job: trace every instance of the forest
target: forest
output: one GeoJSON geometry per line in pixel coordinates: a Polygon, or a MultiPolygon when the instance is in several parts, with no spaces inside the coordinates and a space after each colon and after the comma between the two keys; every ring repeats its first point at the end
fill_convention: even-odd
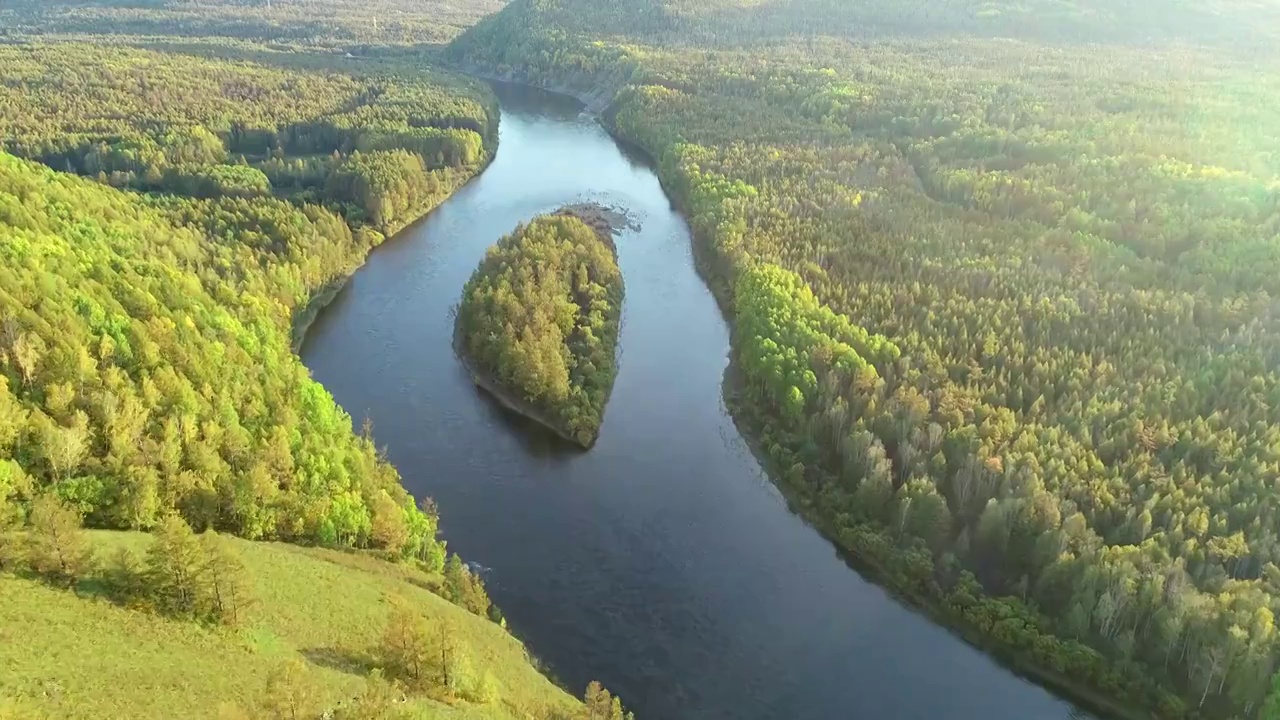
{"type": "Polygon", "coordinates": [[[480,380],[492,379],[494,393],[510,398],[518,408],[585,448],[596,441],[617,370],[617,345],[624,288],[610,229],[591,225],[572,209],[532,219],[492,246],[464,288],[456,319],[456,347],[480,380]]]}
{"type": "Polygon", "coordinates": [[[272,197],[327,207],[361,232],[362,243],[375,244],[439,203],[486,162],[495,140],[496,111],[489,96],[477,86],[446,74],[332,59],[316,68],[269,55],[259,62],[77,43],[0,46],[5,83],[0,88],[0,135],[7,151],[60,170],[91,176],[117,187],[211,199],[272,197]]]}
{"type": "Polygon", "coordinates": [[[278,538],[338,545],[367,545],[387,527],[397,528],[395,550],[443,566],[433,514],[420,511],[399,484],[396,471],[379,458],[370,438],[353,434],[352,423],[289,350],[289,326],[294,294],[323,279],[321,260],[356,252],[350,231],[338,216],[314,205],[299,209],[280,201],[145,199],[4,155],[0,157],[0,222],[6,242],[0,245],[0,314],[3,318],[4,377],[1,381],[0,496],[25,505],[48,488],[70,503],[94,526],[135,529],[153,528],[168,510],[177,510],[196,529],[214,528],[250,538],[278,538]]]}
{"type": "MultiPolygon", "coordinates": [[[[4,611],[60,607],[79,619],[102,609],[80,593],[115,586],[115,601],[218,626],[228,615],[216,569],[236,566],[236,547],[256,582],[259,547],[208,534],[372,551],[436,578],[460,605],[484,605],[438,537],[434,505],[416,505],[376,447],[290,352],[294,321],[381,241],[435,205],[488,162],[496,141],[496,107],[485,89],[417,61],[439,57],[527,82],[614,92],[605,124],[648,154],[695,232],[697,261],[735,329],[728,401],[792,503],[864,569],[1018,669],[1088,704],[1122,716],[1280,718],[1276,613],[1280,611],[1280,394],[1275,299],[1280,257],[1280,12],[1275,2],[1051,0],[537,0],[489,1],[50,2],[15,0],[0,9],[0,583],[24,596],[4,611]],[[80,526],[156,531],[145,547],[193,548],[189,531],[205,538],[190,593],[164,580],[171,555],[156,550],[132,568],[156,583],[141,590],[123,563],[103,567],[77,538],[80,526]]],[[[536,318],[507,301],[490,311],[519,315],[557,339],[522,376],[577,403],[572,419],[599,424],[615,364],[611,325],[607,266],[548,239],[545,250],[587,277],[563,276],[564,295],[538,292],[534,268],[479,295],[531,298],[536,318]],[[596,317],[564,297],[589,287],[596,317]]],[[[401,681],[460,696],[419,618],[366,601],[342,609],[382,631],[379,660],[401,681]]],[[[559,701],[561,711],[589,718],[622,717],[614,698],[593,686],[584,704],[559,701]]],[[[302,717],[298,674],[285,668],[272,683],[285,717],[302,717]]]]}
{"type": "Polygon", "coordinates": [[[491,159],[496,141],[497,105],[486,87],[454,75],[402,62],[290,53],[227,44],[141,49],[83,37],[74,42],[0,44],[0,592],[1,718],[100,717],[127,711],[138,717],[170,717],[191,711],[210,717],[382,719],[412,717],[625,718],[620,702],[596,683],[575,700],[548,681],[513,637],[477,575],[439,538],[436,506],[409,496],[366,423],[360,431],[291,349],[314,301],[345,280],[373,247],[444,200],[491,159]],[[186,673],[170,692],[154,685],[177,667],[186,673]],[[136,661],[138,639],[147,641],[154,663],[136,661]],[[22,626],[36,639],[12,636],[22,626]]]}
{"type": "Polygon", "coordinates": [[[1280,268],[1280,81],[1275,4],[985,3],[751,3],[732,0],[518,0],[459,37],[446,52],[455,62],[538,84],[616,92],[604,119],[614,133],[646,150],[693,228],[700,268],[732,317],[735,376],[730,401],[793,503],[866,569],[1022,671],[1110,713],[1166,717],[1280,717],[1280,692],[1266,703],[1280,649],[1274,618],[1280,607],[1280,376],[1274,300],[1280,268]]]}
{"type": "Polygon", "coordinates": [[[5,433],[0,434],[0,453],[7,457],[3,495],[28,499],[51,486],[97,527],[150,529],[167,510],[178,510],[196,529],[213,528],[251,538],[279,538],[338,545],[367,545],[387,523],[407,528],[395,550],[443,565],[432,516],[417,509],[369,438],[354,435],[351,422],[290,351],[290,322],[317,290],[344,277],[382,237],[436,204],[485,160],[489,99],[461,81],[343,75],[87,44],[0,47],[0,129],[8,151],[99,180],[81,182],[4,155],[4,261],[0,275],[5,433]],[[103,185],[151,192],[147,195],[114,193],[103,185]]]}
{"type": "Polygon", "coordinates": [[[98,0],[89,4],[78,0],[11,0],[0,7],[0,42],[7,36],[26,37],[133,36],[151,38],[219,38],[286,45],[300,49],[341,48],[359,51],[363,46],[384,44],[430,46],[445,43],[484,16],[503,8],[504,0],[334,0],[207,0],[197,3],[184,0],[98,0]]]}

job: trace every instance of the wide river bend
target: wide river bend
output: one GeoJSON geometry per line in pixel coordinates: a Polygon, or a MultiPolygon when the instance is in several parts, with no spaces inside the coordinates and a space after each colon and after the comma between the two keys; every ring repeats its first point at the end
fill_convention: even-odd
{"type": "Polygon", "coordinates": [[[492,166],[428,217],[379,248],[311,328],[301,352],[308,367],[358,421],[367,416],[412,493],[437,499],[449,548],[486,567],[490,593],[518,634],[558,680],[579,693],[590,679],[601,679],[644,720],[926,720],[1061,719],[1075,715],[1072,706],[1019,678],[861,578],[838,557],[832,546],[792,513],[752,456],[727,413],[720,393],[730,338],[715,301],[694,270],[688,227],[670,205],[650,167],[625,152],[569,98],[498,84],[502,108],[499,150],[492,166]],[[587,454],[508,414],[475,389],[451,351],[452,308],[487,247],[535,214],[587,199],[624,207],[641,226],[617,241],[627,294],[622,327],[620,369],[599,441],[587,454]]]}

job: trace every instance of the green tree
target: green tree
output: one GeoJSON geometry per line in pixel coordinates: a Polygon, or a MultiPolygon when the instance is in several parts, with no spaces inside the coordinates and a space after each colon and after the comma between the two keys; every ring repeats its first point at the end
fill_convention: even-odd
{"type": "Polygon", "coordinates": [[[118,601],[127,605],[139,605],[149,601],[147,569],[142,560],[131,548],[121,546],[112,556],[105,569],[105,580],[113,595],[118,601]]]}
{"type": "Polygon", "coordinates": [[[387,680],[380,669],[375,668],[366,679],[366,688],[348,704],[337,709],[334,714],[334,720],[394,720],[405,715],[400,705],[405,699],[404,693],[394,681],[387,680]]]}
{"type": "Polygon", "coordinates": [[[390,605],[388,620],[383,636],[381,651],[386,667],[411,686],[420,687],[431,681],[429,672],[436,660],[436,643],[423,617],[402,598],[392,596],[388,601],[390,605]]]}
{"type": "Polygon", "coordinates": [[[584,706],[582,714],[583,720],[634,720],[634,716],[624,711],[619,698],[615,697],[597,681],[592,681],[588,686],[584,694],[584,706]]]}
{"type": "Polygon", "coordinates": [[[295,658],[286,661],[272,671],[268,678],[262,707],[266,717],[272,720],[308,720],[316,714],[315,690],[311,684],[307,667],[303,661],[295,658]]]}
{"type": "Polygon", "coordinates": [[[372,538],[375,544],[396,555],[403,553],[410,541],[410,532],[404,518],[404,511],[385,490],[380,490],[375,498],[372,507],[372,538]]]}
{"type": "Polygon", "coordinates": [[[199,537],[203,552],[203,574],[209,599],[211,617],[226,625],[237,626],[245,622],[246,614],[253,605],[253,599],[251,578],[242,560],[230,541],[210,529],[199,537]]]}
{"type": "Polygon", "coordinates": [[[76,510],[52,493],[44,493],[32,503],[29,520],[27,552],[27,561],[32,570],[69,587],[91,571],[95,561],[92,549],[82,527],[82,518],[76,510]]]}
{"type": "Polygon", "coordinates": [[[454,603],[481,617],[487,617],[491,603],[484,588],[482,580],[470,570],[457,554],[452,554],[446,564],[444,571],[444,585],[445,597],[454,603]]]}
{"type": "Polygon", "coordinates": [[[163,518],[155,531],[152,542],[147,552],[147,581],[150,592],[161,610],[174,615],[198,618],[209,610],[209,596],[206,575],[206,555],[196,535],[182,518],[174,513],[163,518]]]}

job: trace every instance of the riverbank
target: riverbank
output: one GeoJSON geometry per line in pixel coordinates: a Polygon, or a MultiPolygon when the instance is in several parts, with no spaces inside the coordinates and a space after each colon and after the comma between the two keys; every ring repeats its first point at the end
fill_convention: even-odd
{"type": "MultiPolygon", "coordinates": [[[[802,518],[836,549],[837,553],[851,569],[887,591],[901,604],[919,613],[966,643],[995,659],[1005,668],[1096,714],[1117,720],[1148,720],[1153,716],[1150,710],[1120,701],[1037,661],[1027,653],[1001,642],[957,613],[935,594],[931,594],[905,580],[892,568],[895,561],[902,562],[904,558],[880,559],[843,539],[829,514],[817,507],[812,489],[805,483],[789,480],[783,467],[762,446],[764,423],[760,418],[763,411],[748,404],[745,399],[743,381],[737,359],[739,340],[732,294],[732,280],[721,266],[724,260],[715,253],[713,241],[689,222],[695,268],[714,298],[730,331],[730,352],[722,386],[722,395],[730,416],[747,446],[787,502],[788,509],[802,518]]],[[[652,164],[664,190],[679,213],[688,221],[689,213],[683,197],[672,192],[670,179],[664,175],[657,160],[643,147],[627,138],[610,123],[604,127],[613,138],[652,164]]],[[[993,601],[1000,601],[999,597],[982,595],[993,601]]]]}
{"type": "MultiPolygon", "coordinates": [[[[519,396],[496,377],[468,352],[460,313],[455,313],[452,347],[456,356],[472,378],[474,384],[496,399],[504,407],[541,425],[562,439],[588,451],[599,437],[599,424],[588,438],[584,438],[543,409],[519,396]]],[[[638,229],[624,211],[595,203],[578,203],[564,206],[548,215],[571,217],[580,221],[593,231],[599,240],[608,249],[616,267],[618,255],[614,235],[625,229],[638,229]]],[[[611,307],[611,321],[615,330],[612,345],[614,372],[610,375],[616,375],[617,350],[617,336],[620,330],[620,297],[618,307],[611,307]]],[[[611,395],[613,382],[612,376],[604,389],[600,417],[601,425],[611,395]]],[[[618,285],[622,288],[622,281],[619,274],[618,285]]]]}
{"type": "MultiPolygon", "coordinates": [[[[764,426],[760,416],[768,412],[748,405],[743,392],[743,381],[737,360],[739,340],[732,294],[732,280],[721,266],[725,260],[716,254],[713,241],[690,223],[695,268],[715,299],[730,331],[731,347],[722,388],[722,394],[731,418],[756,459],[785,499],[790,510],[801,517],[832,545],[850,568],[887,591],[903,605],[916,611],[971,646],[994,658],[1009,670],[1096,714],[1118,720],[1149,720],[1153,715],[1151,710],[1124,702],[1038,662],[1026,652],[1001,641],[949,607],[943,598],[923,590],[894,571],[894,564],[905,562],[904,553],[892,548],[889,560],[878,558],[844,539],[829,514],[818,507],[814,493],[807,483],[789,480],[783,467],[763,448],[764,426]]],[[[671,191],[670,179],[663,174],[659,164],[646,149],[624,137],[616,127],[610,125],[605,128],[615,139],[650,162],[677,211],[688,220],[688,211],[684,199],[671,191]]],[[[999,603],[1001,598],[984,594],[980,597],[999,603]]],[[[868,525],[867,532],[876,532],[868,525]]]]}
{"type": "MultiPolygon", "coordinates": [[[[815,506],[813,494],[803,481],[789,481],[775,459],[768,457],[761,446],[762,424],[751,418],[763,411],[748,407],[732,386],[733,361],[739,348],[732,291],[732,278],[725,259],[716,252],[714,239],[689,222],[688,205],[680,193],[674,191],[674,181],[650,151],[622,133],[614,120],[620,108],[611,100],[605,103],[598,99],[610,90],[605,85],[591,92],[571,88],[568,94],[580,100],[588,96],[596,102],[593,113],[613,139],[649,162],[673,206],[689,223],[696,271],[715,298],[731,334],[730,367],[725,376],[724,399],[734,423],[792,509],[829,541],[854,571],[885,588],[903,604],[918,611],[965,642],[999,661],[1003,666],[1073,702],[1107,716],[1132,720],[1149,717],[1157,710],[1156,703],[1133,704],[1116,699],[1121,696],[1136,697],[1131,680],[1120,675],[1115,667],[1108,667],[1108,684],[1116,690],[1107,692],[1058,671],[1012,643],[1006,642],[950,606],[936,593],[928,593],[901,579],[897,564],[904,551],[893,550],[888,558],[879,558],[841,535],[825,512],[815,506]]],[[[557,84],[541,84],[511,77],[502,80],[558,93],[557,84]]],[[[993,604],[1005,604],[1010,599],[983,594],[979,598],[993,604]]],[[[1160,717],[1188,717],[1185,711],[1169,712],[1167,708],[1159,708],[1160,717]]],[[[870,526],[865,526],[864,533],[879,534],[870,526]]],[[[1054,642],[1064,642],[1050,634],[1054,642]]]]}
{"type": "Polygon", "coordinates": [[[290,333],[291,351],[298,356],[305,340],[307,332],[325,309],[347,285],[356,272],[366,263],[370,254],[387,242],[395,239],[424,220],[446,201],[481,175],[491,163],[497,152],[495,130],[493,140],[495,147],[487,152],[483,162],[470,168],[464,180],[448,190],[433,197],[414,211],[412,218],[391,227],[386,235],[359,254],[346,269],[318,288],[292,315],[290,333]]]}
{"type": "Polygon", "coordinates": [[[1017,675],[1048,689],[1078,706],[1100,716],[1117,720],[1150,720],[1151,714],[1136,707],[1123,704],[1037,662],[1031,657],[992,640],[992,636],[957,615],[944,600],[923,590],[894,571],[893,561],[906,562],[906,557],[891,557],[889,561],[859,550],[843,540],[831,517],[816,507],[814,494],[807,484],[790,480],[761,444],[765,423],[745,398],[744,380],[737,359],[731,359],[724,376],[722,391],[731,418],[755,458],[765,470],[787,504],[788,509],[802,518],[836,549],[837,553],[849,567],[888,592],[894,599],[978,650],[997,660],[999,664],[1017,675]]]}
{"type": "Polygon", "coordinates": [[[535,406],[511,393],[502,383],[474,362],[466,351],[461,327],[455,324],[452,345],[455,355],[476,386],[508,410],[532,421],[551,432],[561,439],[583,449],[590,449],[590,445],[584,445],[565,429],[535,406]]]}
{"type": "Polygon", "coordinates": [[[854,573],[812,527],[786,508],[737,431],[721,397],[730,333],[691,258],[688,228],[646,163],[611,140],[598,125],[583,121],[578,104],[553,95],[497,85],[503,105],[503,150],[471,191],[458,195],[411,234],[375,256],[309,335],[306,363],[344,407],[364,408],[416,497],[432,496],[442,509],[441,531],[452,548],[493,568],[491,593],[514,629],[571,688],[597,677],[622,695],[641,717],[738,719],[875,717],[889,708],[913,717],[1069,719],[1068,704],[1010,672],[854,573]],[[617,240],[627,287],[620,365],[604,431],[590,452],[578,452],[498,405],[491,395],[466,380],[451,342],[455,321],[446,311],[496,239],[530,218],[587,198],[608,198],[625,205],[644,227],[617,240]],[[910,692],[925,677],[929,693],[910,692]]]}

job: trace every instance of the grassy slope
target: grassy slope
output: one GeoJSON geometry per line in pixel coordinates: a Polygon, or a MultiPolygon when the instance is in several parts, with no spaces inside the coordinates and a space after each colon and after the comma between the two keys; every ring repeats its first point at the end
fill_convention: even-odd
{"type": "MultiPolygon", "coordinates": [[[[416,701],[415,717],[473,719],[544,717],[549,709],[573,707],[574,700],[539,673],[521,644],[497,625],[471,614],[424,589],[440,580],[369,557],[281,544],[235,541],[251,575],[257,605],[243,630],[212,629],[131,610],[20,578],[0,575],[0,698],[18,701],[23,711],[61,718],[215,718],[225,702],[249,708],[262,697],[268,675],[287,658],[306,658],[314,696],[330,707],[358,693],[365,684],[369,652],[379,643],[388,613],[388,594],[403,596],[430,621],[450,624],[460,645],[467,647],[475,669],[494,673],[502,700],[492,705],[451,707],[423,699],[416,701]]],[[[148,536],[135,533],[93,532],[99,557],[108,557],[119,545],[144,550],[148,536]]]]}

